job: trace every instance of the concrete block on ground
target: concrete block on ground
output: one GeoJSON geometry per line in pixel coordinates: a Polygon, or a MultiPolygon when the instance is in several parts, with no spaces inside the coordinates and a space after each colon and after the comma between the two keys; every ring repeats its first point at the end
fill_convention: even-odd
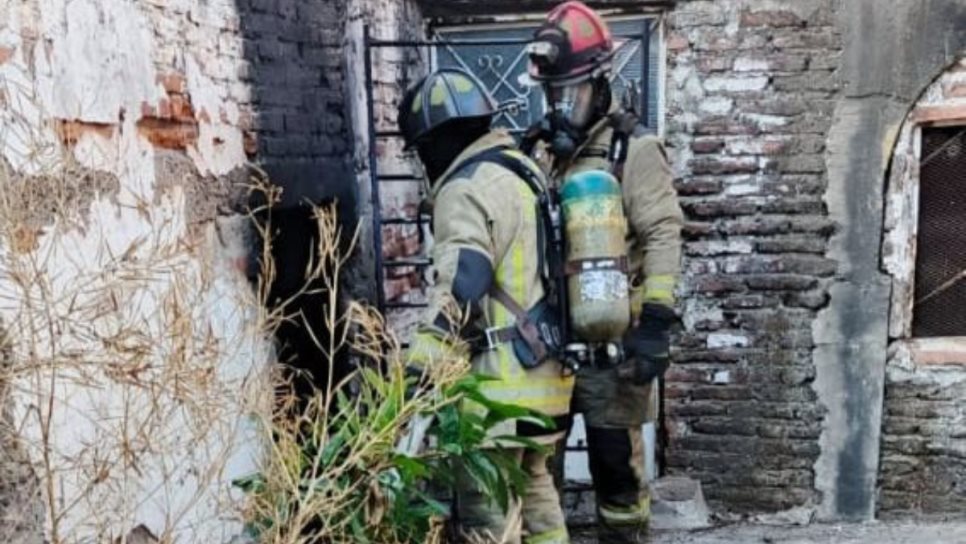
{"type": "Polygon", "coordinates": [[[652,498],[651,509],[652,513],[651,522],[651,528],[658,530],[690,530],[707,528],[711,526],[710,512],[704,498],[700,482],[691,478],[681,477],[665,477],[657,480],[651,484],[651,494],[652,498]]]}

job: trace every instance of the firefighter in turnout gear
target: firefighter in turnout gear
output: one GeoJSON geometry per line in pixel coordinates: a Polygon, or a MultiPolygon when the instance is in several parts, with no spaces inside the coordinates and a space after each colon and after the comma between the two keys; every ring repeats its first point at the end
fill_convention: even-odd
{"type": "Polygon", "coordinates": [[[600,358],[578,370],[572,411],[582,413],[587,427],[587,447],[598,509],[600,542],[642,542],[650,515],[650,498],[644,474],[642,423],[654,419],[652,399],[656,380],[669,366],[669,330],[677,320],[673,311],[675,287],[680,273],[682,215],[664,148],[658,139],[639,133],[632,100],[620,107],[614,106],[609,79],[615,43],[607,26],[598,14],[581,2],[569,1],[552,9],[528,46],[530,80],[543,87],[549,114],[525,136],[523,150],[531,154],[537,148],[548,153],[552,184],[565,187],[579,172],[608,171],[619,181],[627,224],[626,271],[630,281],[630,324],[618,339],[624,349],[622,358],[600,358]]]}
{"type": "MultiPolygon", "coordinates": [[[[409,364],[417,368],[451,361],[453,352],[469,359],[473,372],[496,378],[484,384],[483,391],[490,399],[535,409],[558,421],[558,429],[546,429],[525,421],[511,421],[493,434],[524,436],[551,449],[561,439],[570,404],[574,379],[563,371],[544,332],[552,318],[543,310],[544,288],[541,272],[538,197],[546,182],[539,167],[517,150],[509,133],[489,129],[495,108],[479,82],[465,72],[445,68],[422,79],[408,90],[399,107],[399,125],[407,147],[415,150],[425,168],[434,203],[433,215],[435,283],[430,290],[430,308],[414,337],[409,354],[409,364]]],[[[558,495],[548,468],[548,451],[509,445],[530,478],[529,485],[506,512],[469,484],[463,486],[457,476],[456,515],[461,529],[494,535],[503,543],[568,543],[569,539],[558,495]]]]}

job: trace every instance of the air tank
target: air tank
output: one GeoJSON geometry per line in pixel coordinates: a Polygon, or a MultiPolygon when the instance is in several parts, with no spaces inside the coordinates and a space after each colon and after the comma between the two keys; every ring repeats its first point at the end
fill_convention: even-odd
{"type": "Polygon", "coordinates": [[[561,188],[560,198],[564,219],[566,242],[566,267],[569,313],[574,339],[586,342],[607,342],[619,340],[628,327],[630,320],[626,243],[627,224],[623,209],[621,186],[614,176],[604,170],[593,170],[577,173],[567,178],[561,188]]]}

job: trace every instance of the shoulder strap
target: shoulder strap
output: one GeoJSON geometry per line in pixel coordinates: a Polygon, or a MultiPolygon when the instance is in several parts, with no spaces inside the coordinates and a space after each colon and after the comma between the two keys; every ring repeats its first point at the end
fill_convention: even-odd
{"type": "Polygon", "coordinates": [[[439,182],[441,186],[468,168],[477,164],[486,162],[496,164],[512,172],[524,181],[535,195],[540,196],[544,191],[544,187],[539,175],[531,168],[526,165],[524,156],[516,157],[513,149],[506,146],[499,146],[481,152],[467,158],[452,169],[451,174],[439,182]]]}
{"type": "Polygon", "coordinates": [[[516,302],[510,294],[494,283],[489,290],[489,295],[499,302],[515,317],[515,327],[520,336],[528,346],[539,362],[547,357],[548,353],[547,346],[541,338],[539,330],[535,323],[531,320],[526,310],[516,302]]]}
{"type": "Polygon", "coordinates": [[[608,160],[611,164],[612,174],[616,177],[619,182],[623,181],[624,168],[628,155],[629,142],[637,124],[638,118],[634,113],[625,110],[621,110],[614,113],[609,116],[609,124],[612,129],[612,134],[610,146],[608,153],[608,160]]]}
{"type": "MultiPolygon", "coordinates": [[[[529,160],[526,156],[507,146],[500,146],[489,149],[465,159],[452,170],[452,174],[439,182],[444,184],[461,172],[476,164],[487,162],[498,165],[512,172],[525,183],[537,198],[536,206],[538,215],[541,219],[538,223],[537,234],[537,249],[538,267],[545,290],[550,294],[555,288],[551,277],[553,273],[548,267],[547,257],[548,243],[554,232],[555,222],[551,208],[555,203],[555,197],[546,187],[537,171],[526,164],[529,160]]],[[[562,256],[550,259],[550,267],[558,266],[558,261],[562,262],[562,256]]],[[[517,313],[504,304],[513,314],[517,313]]],[[[556,250],[562,251],[562,247],[556,250]]]]}

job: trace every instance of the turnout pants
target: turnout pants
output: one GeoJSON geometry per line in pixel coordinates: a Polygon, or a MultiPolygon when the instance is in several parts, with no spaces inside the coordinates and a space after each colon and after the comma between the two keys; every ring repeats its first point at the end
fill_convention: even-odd
{"type": "Polygon", "coordinates": [[[509,510],[505,513],[492,499],[478,491],[466,475],[460,475],[457,481],[457,500],[460,529],[467,534],[476,533],[483,537],[493,539],[485,541],[503,544],[566,544],[570,542],[558,494],[548,467],[548,454],[520,448],[508,451],[515,455],[530,478],[529,484],[522,496],[511,499],[509,510]]]}
{"type": "MultiPolygon", "coordinates": [[[[586,424],[588,456],[597,507],[597,513],[602,542],[638,542],[646,529],[650,516],[650,497],[644,472],[644,448],[641,427],[645,421],[654,419],[649,413],[652,385],[635,386],[627,380],[618,377],[616,367],[582,367],[577,374],[572,406],[574,413],[582,413],[586,424]]],[[[555,467],[558,484],[563,483],[563,447],[559,447],[555,467]]]]}

